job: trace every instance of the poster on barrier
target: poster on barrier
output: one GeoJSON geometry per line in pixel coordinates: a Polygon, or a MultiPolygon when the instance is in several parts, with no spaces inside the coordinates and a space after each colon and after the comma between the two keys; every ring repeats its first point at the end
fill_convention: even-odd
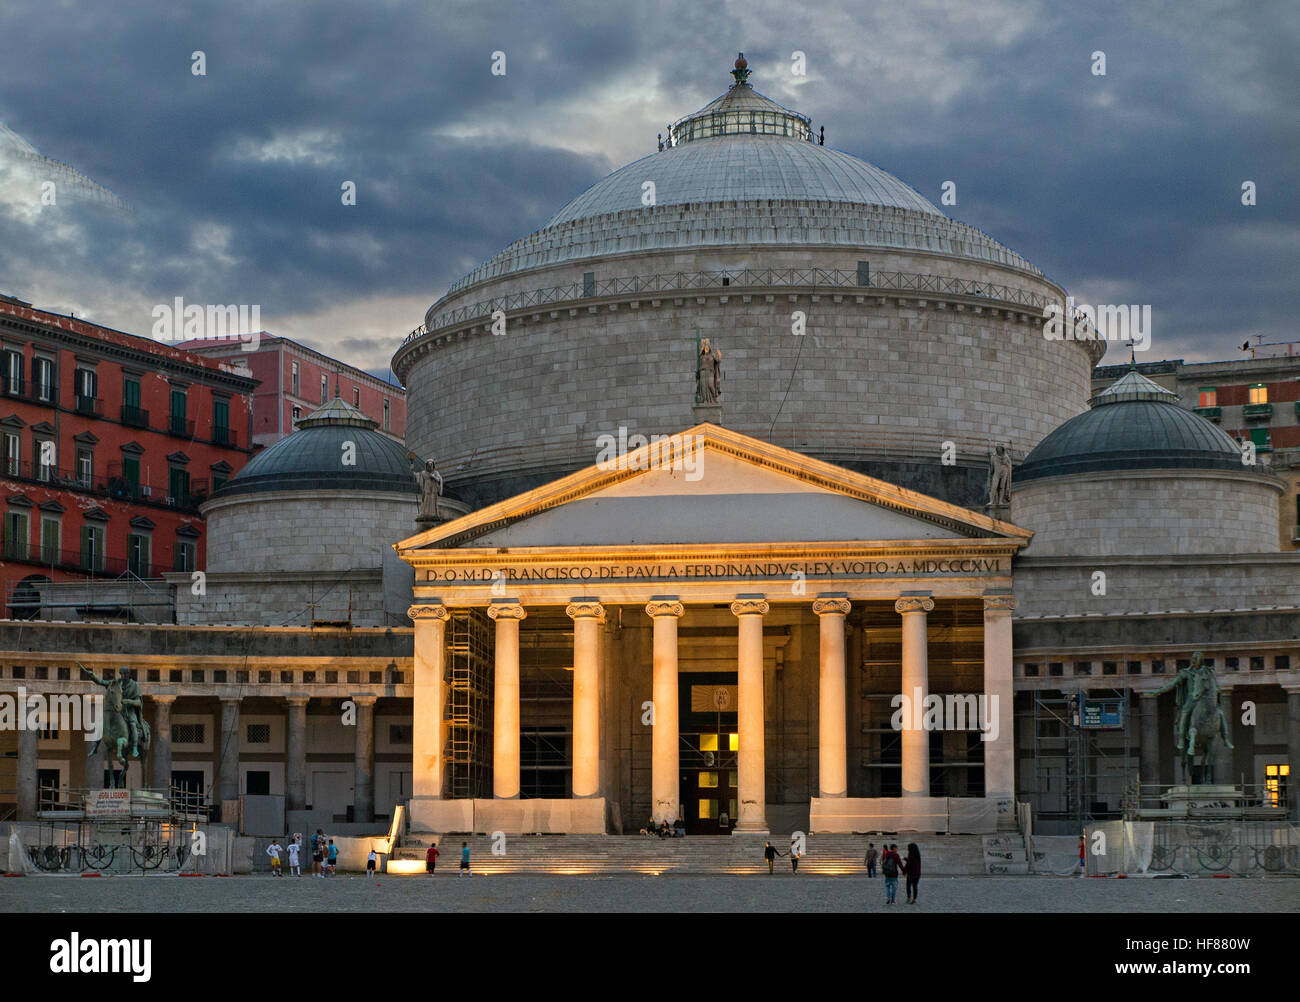
{"type": "Polygon", "coordinates": [[[88,792],[86,796],[86,818],[92,820],[121,820],[130,818],[130,791],[126,789],[108,789],[88,792]]]}

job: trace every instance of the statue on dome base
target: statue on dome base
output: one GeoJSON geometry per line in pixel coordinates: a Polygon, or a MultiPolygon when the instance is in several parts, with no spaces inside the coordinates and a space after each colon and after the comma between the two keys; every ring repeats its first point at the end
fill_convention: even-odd
{"type": "Polygon", "coordinates": [[[722,356],[720,351],[711,345],[709,338],[704,338],[701,344],[697,365],[697,391],[696,398],[697,404],[708,405],[718,405],[721,390],[722,374],[722,356]]]}
{"type": "Polygon", "coordinates": [[[999,444],[989,454],[990,467],[988,481],[989,498],[987,508],[1009,508],[1011,503],[1011,495],[1012,461],[1005,445],[999,444]]]}

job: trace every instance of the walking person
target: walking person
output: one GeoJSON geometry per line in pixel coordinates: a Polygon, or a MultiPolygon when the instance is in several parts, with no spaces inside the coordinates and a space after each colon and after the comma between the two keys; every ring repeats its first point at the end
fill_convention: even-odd
{"type": "Polygon", "coordinates": [[[792,868],[792,873],[797,873],[798,865],[801,855],[799,851],[799,845],[797,837],[792,836],[789,856],[790,856],[792,868]]]}
{"type": "Polygon", "coordinates": [[[1081,835],[1078,842],[1079,872],[1081,877],[1086,877],[1086,843],[1085,836],[1081,835]]]}
{"type": "Polygon", "coordinates": [[[367,862],[367,880],[375,876],[377,864],[377,854],[373,846],[368,853],[367,862]]]}
{"type": "Polygon", "coordinates": [[[458,877],[467,875],[472,876],[472,872],[470,858],[470,850],[466,841],[462,843],[460,866],[459,866],[458,877]]]}
{"type": "Polygon", "coordinates": [[[331,876],[335,875],[338,853],[338,849],[331,838],[328,842],[327,856],[328,860],[328,872],[331,876]]]}
{"type": "Polygon", "coordinates": [[[289,861],[290,874],[301,877],[300,864],[300,856],[301,850],[300,839],[290,842],[287,848],[289,861]]]}
{"type": "Polygon", "coordinates": [[[436,867],[436,862],[439,852],[437,845],[431,844],[426,853],[426,872],[431,876],[435,875],[436,867]]]}
{"type": "Polygon", "coordinates": [[[773,872],[775,858],[780,855],[773,845],[769,841],[765,843],[764,856],[767,862],[769,873],[770,876],[773,872]]]}
{"type": "Polygon", "coordinates": [[[919,879],[921,875],[921,856],[917,843],[909,843],[907,847],[907,856],[903,867],[906,878],[907,903],[916,903],[919,879]]]}
{"type": "Polygon", "coordinates": [[[323,864],[325,849],[325,843],[323,830],[318,828],[317,833],[312,838],[313,867],[312,870],[313,875],[325,877],[323,864]]]}
{"type": "Polygon", "coordinates": [[[901,860],[896,851],[896,844],[887,844],[881,860],[881,871],[884,879],[886,895],[886,903],[891,905],[896,903],[898,876],[901,869],[901,860]]]}
{"type": "Polygon", "coordinates": [[[271,874],[274,876],[282,876],[280,855],[282,851],[278,839],[274,839],[268,847],[266,851],[271,860],[271,874]]]}
{"type": "Polygon", "coordinates": [[[867,870],[867,874],[869,878],[874,878],[876,874],[878,856],[878,852],[874,846],[874,843],[869,843],[864,859],[867,870]]]}

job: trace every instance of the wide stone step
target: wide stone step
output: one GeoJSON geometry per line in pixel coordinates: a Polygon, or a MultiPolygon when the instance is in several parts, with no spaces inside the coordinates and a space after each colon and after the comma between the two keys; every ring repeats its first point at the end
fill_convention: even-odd
{"type": "MultiPolygon", "coordinates": [[[[765,838],[750,836],[689,836],[683,839],[660,839],[641,836],[513,836],[499,842],[487,836],[464,836],[417,833],[404,837],[392,858],[403,860],[423,860],[429,844],[438,844],[444,870],[458,867],[461,842],[468,842],[475,873],[765,873],[767,866],[762,854],[765,838]]],[[[862,874],[867,839],[853,836],[809,836],[799,870],[803,874],[862,874]]],[[[982,840],[977,836],[937,836],[920,843],[925,875],[968,875],[984,873],[982,840]]],[[[779,852],[789,852],[787,840],[773,840],[779,852]]],[[[776,864],[788,871],[789,856],[782,856],[776,864]]]]}

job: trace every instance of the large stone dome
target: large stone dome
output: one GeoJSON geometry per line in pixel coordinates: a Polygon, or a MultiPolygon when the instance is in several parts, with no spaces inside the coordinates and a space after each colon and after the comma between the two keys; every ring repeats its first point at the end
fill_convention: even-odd
{"type": "Polygon", "coordinates": [[[1212,469],[1241,470],[1243,453],[1234,440],[1217,426],[1177,404],[1178,396],[1142,375],[1135,368],[1091,400],[1092,408],[1053,431],[1030,452],[1016,477],[1023,482],[1046,477],[1098,471],[1154,469],[1212,469]]]}
{"type": "Polygon", "coordinates": [[[1065,291],[1023,257],[974,227],[949,218],[918,191],[868,161],[821,144],[822,129],[752,89],[742,60],[733,85],[716,100],[672,125],[657,151],[613,172],[572,199],[539,229],[506,247],[451,286],[394,354],[392,369],[408,388],[407,443],[421,456],[434,456],[451,492],[472,507],[497,501],[593,463],[604,436],[672,434],[696,424],[695,376],[700,340],[707,336],[723,353],[722,425],[967,507],[983,503],[989,444],[1007,443],[1015,460],[1086,406],[1090,372],[1105,348],[1099,341],[1049,341],[1042,330],[1046,306],[1065,302],[1065,291]],[[956,466],[939,461],[949,442],[958,451],[956,466]]]}
{"type": "Polygon", "coordinates": [[[300,490],[355,490],[414,494],[418,491],[402,444],[376,430],[377,423],[337,397],[298,422],[298,430],[258,454],[234,477],[211,497],[215,500],[245,494],[300,490]],[[345,465],[344,455],[356,461],[345,465]]]}

